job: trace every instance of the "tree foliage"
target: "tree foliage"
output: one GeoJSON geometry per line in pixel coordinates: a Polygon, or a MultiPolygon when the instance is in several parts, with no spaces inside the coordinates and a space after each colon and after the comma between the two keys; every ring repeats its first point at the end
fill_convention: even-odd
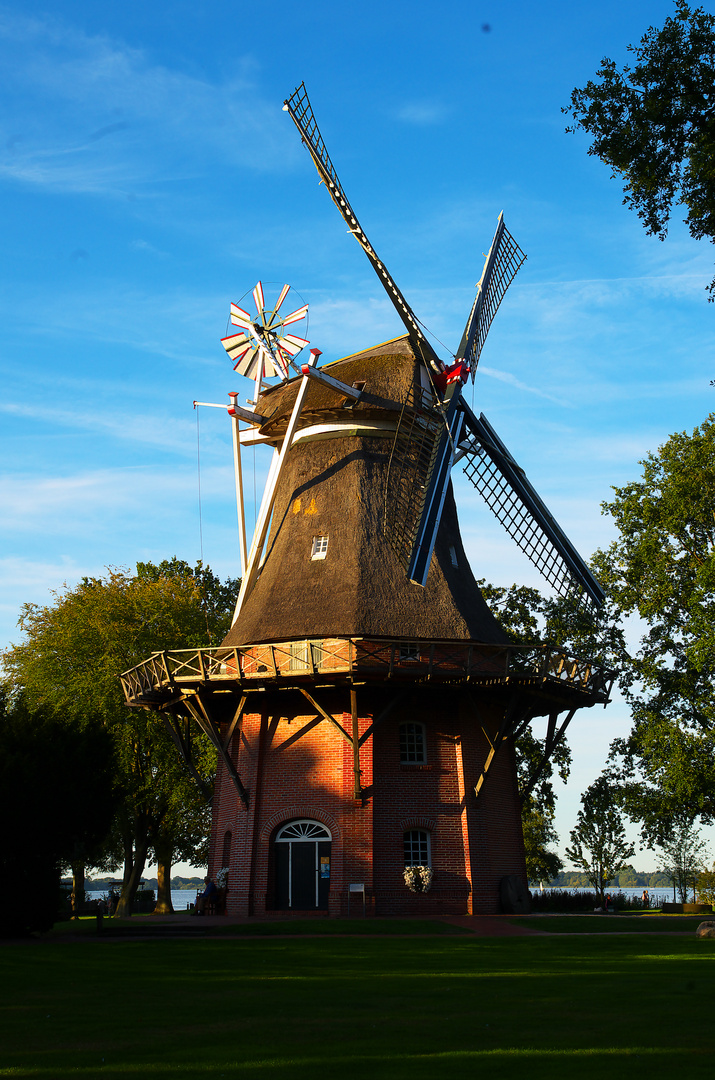
{"type": "MultiPolygon", "coordinates": [[[[597,156],[624,180],[624,203],[636,211],[648,233],[665,240],[673,204],[685,206],[685,221],[694,239],[715,238],[715,17],[700,7],[692,9],[685,0],[676,0],[674,15],[667,18],[662,28],[649,27],[637,46],[627,46],[634,60],[621,68],[610,58],[604,58],[596,75],[584,88],[572,90],[570,105],[562,110],[572,116],[575,124],[566,131],[581,129],[593,137],[588,153],[597,156]]],[[[711,300],[715,299],[715,278],[708,288],[711,300]]]]}
{"type": "Polygon", "coordinates": [[[61,867],[77,859],[92,859],[100,848],[116,806],[117,795],[113,779],[113,746],[108,732],[100,725],[86,726],[51,713],[48,709],[30,710],[21,698],[10,703],[6,694],[0,695],[0,818],[5,824],[0,852],[0,925],[4,934],[48,930],[56,918],[59,901],[59,880],[61,867]]]}
{"type": "Polygon", "coordinates": [[[621,812],[607,778],[600,776],[583,794],[581,800],[582,807],[578,814],[576,826],[570,833],[571,846],[566,848],[566,854],[576,867],[585,871],[592,886],[602,902],[607,885],[628,865],[627,860],[635,854],[635,848],[627,842],[621,812]]]}
{"type": "Polygon", "coordinates": [[[608,549],[595,557],[600,576],[625,612],[639,616],[647,627],[622,676],[622,689],[632,708],[633,724],[629,737],[614,742],[612,756],[629,815],[640,821],[644,840],[659,843],[678,814],[686,811],[706,822],[715,820],[715,474],[715,416],[711,415],[691,433],[677,433],[642,461],[642,478],[615,490],[615,498],[603,506],[618,528],[618,536],[608,549]]]}
{"type": "Polygon", "coordinates": [[[659,860],[661,869],[669,875],[682,903],[688,902],[688,891],[690,887],[695,895],[698,880],[704,868],[706,845],[701,839],[690,815],[680,814],[674,818],[669,829],[659,842],[659,860]]]}
{"type": "MultiPolygon", "coordinates": [[[[123,797],[113,831],[114,847],[110,862],[124,862],[124,887],[120,911],[127,914],[149,853],[169,863],[177,857],[200,860],[205,851],[207,820],[206,802],[180,762],[173,743],[156,714],[126,708],[118,676],[155,652],[166,648],[196,647],[222,639],[229,627],[237,583],[222,583],[208,568],[174,559],[157,564],[139,563],[135,574],[111,568],[104,578],[85,578],[75,587],[56,593],[52,605],[25,605],[19,623],[26,636],[24,642],[10,648],[3,658],[7,679],[15,691],[22,691],[31,707],[49,708],[84,725],[102,724],[113,736],[115,775],[123,797]]],[[[193,740],[199,772],[210,791],[215,764],[214,752],[203,735],[193,740]]]]}
{"type": "MultiPolygon", "coordinates": [[[[570,598],[547,599],[535,588],[514,585],[507,589],[479,581],[480,588],[491,609],[504,628],[518,644],[556,645],[610,668],[622,665],[625,648],[619,610],[608,603],[598,615],[586,611],[570,598]]],[[[530,881],[551,880],[561,871],[562,861],[551,846],[559,842],[554,825],[556,797],[553,784],[556,776],[565,784],[568,779],[571,763],[571,751],[565,736],[555,748],[530,795],[525,799],[522,810],[522,823],[528,876],[530,881]]],[[[544,739],[537,736],[531,728],[527,728],[515,743],[518,781],[522,791],[539,765],[544,751],[544,739]]]]}

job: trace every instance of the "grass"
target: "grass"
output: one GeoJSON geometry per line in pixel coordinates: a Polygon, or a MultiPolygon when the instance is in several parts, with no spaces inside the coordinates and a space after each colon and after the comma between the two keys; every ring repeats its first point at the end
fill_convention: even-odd
{"type": "Polygon", "coordinates": [[[589,934],[694,933],[698,926],[707,916],[664,915],[643,912],[639,914],[618,916],[612,915],[545,915],[510,919],[510,923],[555,934],[589,934]]]}
{"type": "Polygon", "coordinates": [[[248,936],[270,937],[275,936],[332,936],[337,935],[368,936],[460,935],[471,931],[439,920],[413,919],[328,919],[252,922],[244,924],[226,923],[206,923],[203,919],[180,925],[172,923],[171,918],[133,916],[130,920],[104,920],[98,931],[96,917],[91,916],[56,924],[50,936],[57,937],[73,936],[114,937],[154,936],[160,933],[186,930],[190,935],[199,934],[203,937],[248,936]]]}
{"type": "Polygon", "coordinates": [[[0,957],[0,1076],[64,1079],[70,1077],[145,1078],[273,1080],[314,1080],[316,1073],[385,1080],[470,1077],[541,1080],[563,1070],[584,1080],[646,1072],[650,1080],[660,1080],[680,1072],[691,1078],[711,1076],[715,1040],[710,1011],[715,981],[715,942],[687,937],[630,936],[481,938],[459,935],[421,938],[383,937],[161,941],[50,940],[5,946],[0,957]]]}

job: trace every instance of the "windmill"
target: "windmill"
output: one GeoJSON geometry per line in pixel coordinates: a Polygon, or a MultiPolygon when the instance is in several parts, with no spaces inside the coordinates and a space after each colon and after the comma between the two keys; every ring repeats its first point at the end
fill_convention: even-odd
{"type": "Polygon", "coordinates": [[[403,336],[318,367],[319,349],[299,359],[308,342],[297,331],[303,306],[290,304],[285,285],[276,304],[267,303],[261,282],[253,291],[255,316],[243,302],[230,306],[235,333],[222,341],[237,370],[255,381],[254,398],[239,406],[237,391],[229,394],[241,522],[243,518],[240,460],[244,448],[265,445],[273,454],[250,548],[242,540],[242,581],[231,629],[219,648],[165,651],[121,676],[128,704],[157,710],[188,765],[194,723],[212,740],[219,759],[213,819],[211,869],[230,868],[230,911],[248,915],[272,909],[344,911],[353,888],[375,912],[415,911],[403,879],[404,867],[421,864],[434,867],[434,886],[419,908],[441,912],[494,911],[523,895],[526,879],[519,803],[534,786],[578,709],[608,702],[612,677],[588,661],[568,657],[555,646],[515,646],[488,608],[463,551],[450,473],[459,463],[506,530],[554,588],[598,609],[603,591],[486,418],[472,413],[461,391],[476,369],[493,317],[525,257],[500,217],[459,346],[449,364],[439,358],[420,323],[368,240],[339,182],[302,84],[285,103],[334,202],[376,271],[406,328],[403,336]],[[513,743],[536,717],[547,717],[543,753],[519,791],[513,743]]]}
{"type": "MultiPolygon", "coordinates": [[[[303,83],[283,105],[294,122],[335,205],[366,254],[406,328],[424,374],[418,394],[407,395],[395,434],[385,492],[384,527],[410,580],[422,586],[426,583],[453,465],[462,461],[465,473],[509,535],[559,594],[574,594],[596,609],[602,605],[603,590],[483,413],[478,418],[465,401],[461,390],[469,377],[473,381],[491,323],[510,284],[526,258],[500,216],[454,362],[448,366],[437,355],[407,301],[371,245],[346,196],[317,126],[303,83]]],[[[240,347],[239,370],[245,373],[265,355],[249,315],[232,305],[232,320],[244,326],[244,334],[223,341],[231,356],[240,347]]],[[[330,376],[304,365],[303,373],[330,385],[330,376]]],[[[353,388],[332,379],[332,386],[349,398],[359,397],[353,388]]],[[[255,581],[245,583],[236,613],[237,617],[255,581]]],[[[270,482],[268,514],[276,484],[270,482]]],[[[262,322],[269,334],[274,323],[269,319],[262,322]]],[[[253,292],[260,308],[263,299],[253,292]]],[[[257,535],[257,546],[266,539],[257,535]]]]}

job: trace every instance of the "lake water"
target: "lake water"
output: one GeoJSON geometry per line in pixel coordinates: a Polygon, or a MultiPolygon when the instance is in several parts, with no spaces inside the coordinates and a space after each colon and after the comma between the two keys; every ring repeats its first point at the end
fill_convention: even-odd
{"type": "MultiPolygon", "coordinates": [[[[172,890],[171,894],[173,907],[176,912],[187,911],[187,905],[194,902],[196,894],[195,888],[188,890],[172,890]]],[[[650,900],[650,907],[659,908],[663,902],[672,902],[673,898],[672,888],[657,887],[649,890],[650,900]]],[[[641,898],[644,887],[637,887],[631,888],[625,887],[606,890],[613,895],[619,892],[627,896],[641,898]]],[[[98,899],[106,896],[106,890],[87,890],[87,899],[98,899]]],[[[562,887],[559,891],[574,893],[592,890],[580,887],[562,887]]],[[[539,893],[538,887],[532,887],[532,892],[539,893]]],[[[549,891],[547,886],[544,891],[549,891]]]]}
{"type": "MultiPolygon", "coordinates": [[[[171,890],[172,904],[175,912],[187,911],[187,905],[195,901],[196,893],[194,888],[189,890],[171,890]]],[[[88,900],[99,899],[107,896],[107,890],[91,890],[87,889],[86,894],[88,900]]]]}

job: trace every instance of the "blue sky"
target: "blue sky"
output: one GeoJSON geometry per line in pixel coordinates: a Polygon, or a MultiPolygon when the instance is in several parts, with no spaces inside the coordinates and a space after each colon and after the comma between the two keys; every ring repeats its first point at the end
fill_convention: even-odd
{"type": "MultiPolygon", "coordinates": [[[[22,602],[46,602],[63,583],[146,559],[203,557],[222,576],[238,574],[238,556],[228,423],[218,409],[201,411],[202,546],[197,505],[197,426],[192,400],[223,402],[230,389],[249,397],[250,385],[234,375],[222,347],[229,306],[261,280],[293,285],[310,305],[309,338],[328,361],[396,335],[403,329],[366,260],[323,189],[282,103],[303,78],[337,171],[371,241],[422,321],[453,352],[457,347],[499,211],[528,257],[493,324],[477,377],[473,405],[485,412],[585,557],[612,536],[599,505],[614,486],[638,476],[638,460],[676,431],[694,428],[713,409],[713,308],[705,301],[715,250],[691,240],[676,217],[666,244],[646,236],[605,166],[587,155],[585,137],[565,134],[561,105],[593,75],[603,54],[625,61],[625,46],[673,11],[671,1],[533,4],[520,0],[469,3],[249,4],[81,2],[0,5],[0,189],[4,258],[0,267],[2,496],[0,620],[2,641],[18,641],[17,618],[22,602]]],[[[455,477],[464,538],[476,574],[499,584],[539,582],[533,571],[490,519],[478,496],[455,477]]],[[[557,826],[566,842],[582,790],[601,770],[610,740],[629,726],[619,703],[579,715],[572,725],[574,772],[560,799],[557,826]]],[[[256,453],[254,482],[259,496],[266,462],[256,453]]],[[[254,479],[253,451],[247,458],[250,506],[254,479]]]]}

